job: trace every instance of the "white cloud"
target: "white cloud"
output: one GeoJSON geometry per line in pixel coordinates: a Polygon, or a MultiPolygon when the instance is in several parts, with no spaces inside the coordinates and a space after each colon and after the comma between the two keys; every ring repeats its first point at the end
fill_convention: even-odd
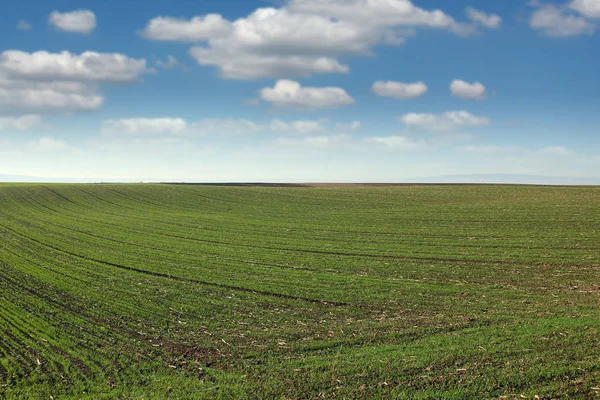
{"type": "Polygon", "coordinates": [[[6,109],[16,111],[63,111],[94,110],[99,108],[104,103],[104,97],[98,93],[97,85],[89,84],[83,84],[79,82],[39,82],[24,80],[4,80],[0,74],[0,106],[6,109]]]}
{"type": "Polygon", "coordinates": [[[217,14],[208,14],[204,16],[197,16],[188,21],[187,20],[169,17],[157,17],[149,21],[146,26],[141,32],[143,36],[149,39],[165,41],[196,42],[227,35],[231,29],[231,23],[217,14]]]}
{"type": "Polygon", "coordinates": [[[131,118],[115,120],[105,120],[102,124],[102,132],[104,136],[113,137],[139,137],[143,138],[170,137],[182,138],[186,137],[207,136],[230,136],[241,135],[258,132],[261,128],[258,124],[248,120],[240,119],[206,119],[190,122],[180,118],[163,117],[165,118],[131,118]]]}
{"type": "Polygon", "coordinates": [[[472,29],[465,25],[457,22],[450,16],[439,10],[426,10],[416,6],[410,0],[291,0],[289,8],[294,11],[323,15],[353,22],[362,25],[376,27],[380,26],[395,27],[423,27],[445,29],[460,34],[467,34],[472,33],[472,29]]]}
{"type": "Polygon", "coordinates": [[[176,135],[184,133],[188,126],[185,120],[178,118],[132,118],[128,119],[110,120],[103,121],[102,131],[106,135],[111,135],[122,134],[136,136],[171,135],[176,135]]]}
{"type": "Polygon", "coordinates": [[[573,0],[569,5],[570,7],[586,17],[591,18],[600,18],[600,0],[573,0]]]}
{"type": "Polygon", "coordinates": [[[549,146],[547,147],[541,148],[539,151],[540,153],[555,156],[565,157],[572,156],[576,154],[574,151],[567,148],[563,146],[549,146]]]}
{"type": "Polygon", "coordinates": [[[11,130],[22,131],[28,130],[41,124],[41,117],[38,115],[29,114],[31,115],[25,115],[18,117],[0,117],[0,131],[6,130],[9,131],[11,130]]]}
{"type": "Polygon", "coordinates": [[[187,70],[187,67],[183,64],[177,60],[177,58],[170,54],[169,54],[166,61],[158,60],[156,60],[156,66],[157,66],[164,69],[172,69],[178,67],[187,70]]]}
{"type": "Polygon", "coordinates": [[[370,55],[374,46],[378,44],[402,44],[408,36],[414,35],[414,27],[424,27],[448,30],[460,34],[467,35],[476,32],[472,26],[458,23],[451,17],[439,10],[428,11],[415,6],[409,0],[293,0],[281,8],[259,8],[246,17],[229,22],[220,15],[212,14],[196,16],[189,20],[160,16],[149,21],[141,34],[150,39],[205,43],[190,49],[190,55],[201,65],[217,66],[224,78],[240,79],[307,77],[319,73],[348,73],[349,67],[338,62],[338,57],[346,55],[370,55]]]}
{"type": "Polygon", "coordinates": [[[131,58],[119,53],[100,53],[88,51],[79,55],[64,51],[57,53],[42,51],[31,53],[15,50],[7,50],[0,54],[0,74],[17,79],[50,80],[92,81],[99,82],[130,82],[138,79],[141,74],[148,72],[145,60],[131,58]]]}
{"type": "Polygon", "coordinates": [[[377,81],[373,84],[372,89],[378,96],[391,97],[398,99],[413,99],[422,96],[427,93],[428,89],[427,85],[422,82],[409,83],[405,83],[390,81],[377,81]]]}
{"type": "Polygon", "coordinates": [[[38,152],[52,152],[63,151],[69,149],[69,146],[65,142],[49,137],[44,137],[37,140],[28,142],[28,147],[32,150],[38,152]]]}
{"type": "Polygon", "coordinates": [[[278,78],[290,76],[308,77],[314,74],[345,73],[349,73],[349,67],[340,63],[335,59],[328,57],[315,57],[299,55],[276,55],[268,56],[245,54],[241,54],[240,58],[236,58],[234,54],[228,53],[214,53],[211,51],[204,52],[201,48],[193,48],[189,52],[197,61],[201,65],[220,65],[223,77],[233,79],[251,79],[271,77],[278,78]],[[234,62],[231,58],[235,58],[234,62]]]}
{"type": "Polygon", "coordinates": [[[308,137],[304,139],[305,143],[313,147],[320,148],[329,148],[336,147],[342,145],[348,144],[351,140],[351,135],[335,135],[333,136],[322,136],[308,137]]]}
{"type": "Polygon", "coordinates": [[[330,149],[349,145],[352,141],[351,135],[341,134],[340,135],[320,136],[311,136],[300,139],[292,138],[281,138],[275,141],[275,145],[290,147],[306,147],[320,149],[330,149]]]}
{"type": "Polygon", "coordinates": [[[546,157],[561,158],[575,156],[576,152],[563,146],[549,146],[538,148],[524,148],[520,146],[512,145],[468,145],[457,148],[461,151],[487,156],[492,154],[496,155],[517,156],[539,157],[541,156],[546,157]]]}
{"type": "Polygon", "coordinates": [[[190,131],[192,135],[211,136],[239,136],[258,132],[261,129],[259,125],[252,121],[244,119],[206,119],[197,121],[190,124],[190,131]]]}
{"type": "Polygon", "coordinates": [[[207,46],[191,48],[190,54],[201,65],[213,65],[219,67],[224,78],[249,79],[270,77],[309,76],[315,73],[347,73],[350,69],[335,59],[336,55],[368,52],[369,48],[379,40],[377,36],[355,25],[315,15],[295,14],[283,9],[263,8],[255,11],[246,18],[239,19],[232,23],[232,29],[229,35],[210,39],[207,46]]]}
{"type": "Polygon", "coordinates": [[[287,122],[278,119],[274,119],[269,125],[269,130],[276,132],[290,132],[302,134],[310,134],[323,132],[327,130],[325,126],[320,121],[302,120],[287,122]]]}
{"type": "Polygon", "coordinates": [[[486,89],[484,85],[479,82],[469,83],[462,80],[455,80],[451,83],[450,88],[453,96],[465,99],[476,100],[483,100],[486,96],[486,89]]]}
{"type": "Polygon", "coordinates": [[[287,80],[278,80],[273,88],[263,88],[260,92],[261,99],[278,107],[284,107],[307,108],[311,109],[318,108],[330,108],[353,104],[355,100],[347,94],[345,90],[335,87],[323,87],[319,88],[313,87],[302,87],[298,82],[287,80]]]}
{"type": "Polygon", "coordinates": [[[308,55],[291,55],[236,53],[233,48],[214,49],[201,47],[193,47],[189,53],[200,65],[211,65],[219,67],[224,78],[246,80],[272,77],[277,78],[291,76],[307,77],[319,73],[348,73],[350,68],[329,57],[316,57],[308,55]]]}
{"type": "Polygon", "coordinates": [[[387,45],[393,46],[397,46],[402,45],[406,43],[408,37],[415,36],[417,31],[413,28],[404,28],[402,29],[398,28],[396,29],[388,29],[384,31],[383,36],[382,42],[387,45]]]}
{"type": "Polygon", "coordinates": [[[475,116],[466,111],[452,111],[441,114],[409,113],[397,118],[403,123],[408,126],[417,127],[434,130],[454,130],[463,127],[481,127],[489,125],[491,122],[488,118],[475,116]]]}
{"type": "Polygon", "coordinates": [[[339,132],[357,131],[361,129],[363,124],[359,121],[353,121],[349,123],[337,123],[335,126],[335,130],[339,132]]]}
{"type": "Polygon", "coordinates": [[[315,120],[298,120],[286,121],[279,119],[273,119],[272,121],[260,124],[246,119],[203,119],[191,122],[181,118],[165,117],[163,118],[131,118],[103,121],[101,130],[103,135],[107,137],[152,138],[188,138],[202,136],[216,137],[221,136],[237,136],[258,133],[275,133],[284,134],[289,133],[307,135],[357,130],[362,126],[358,120],[347,124],[340,123],[333,125],[327,119],[315,120]]]}
{"type": "Polygon", "coordinates": [[[96,27],[96,16],[92,11],[86,10],[79,10],[75,11],[63,13],[56,11],[52,12],[49,17],[49,23],[58,29],[63,31],[84,34],[90,34],[96,27]]]}
{"type": "Polygon", "coordinates": [[[537,8],[534,12],[529,22],[530,27],[540,32],[545,36],[556,37],[564,37],[575,36],[585,34],[592,35],[595,30],[595,26],[584,18],[579,16],[568,14],[567,9],[550,4],[541,4],[537,2],[529,3],[537,8]]]}
{"type": "Polygon", "coordinates": [[[145,60],[130,58],[121,54],[86,52],[79,55],[64,51],[60,53],[51,53],[44,51],[30,53],[14,50],[7,50],[0,54],[0,104],[5,108],[17,111],[64,111],[91,110],[99,108],[105,100],[99,92],[98,83],[109,82],[136,82],[142,74],[148,72],[145,60]]]}
{"type": "Polygon", "coordinates": [[[502,19],[500,16],[493,14],[488,14],[482,11],[476,9],[472,7],[467,7],[466,9],[467,17],[472,21],[491,29],[497,29],[501,26],[502,19]]]}
{"type": "Polygon", "coordinates": [[[17,29],[22,30],[31,30],[32,28],[32,26],[25,20],[19,20],[17,24],[17,29]]]}
{"type": "Polygon", "coordinates": [[[424,141],[416,141],[405,136],[390,136],[386,137],[375,137],[365,138],[364,141],[366,143],[378,145],[383,146],[391,150],[400,151],[413,151],[423,149],[427,147],[427,143],[424,141]]]}
{"type": "Polygon", "coordinates": [[[469,145],[458,148],[459,150],[472,153],[481,154],[488,155],[486,154],[507,153],[518,153],[524,150],[519,146],[510,146],[488,145],[469,145]]]}

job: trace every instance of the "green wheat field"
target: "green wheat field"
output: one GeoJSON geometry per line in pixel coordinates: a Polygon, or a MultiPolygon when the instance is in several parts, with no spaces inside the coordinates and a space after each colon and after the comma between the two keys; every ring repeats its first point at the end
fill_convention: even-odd
{"type": "Polygon", "coordinates": [[[318,399],[403,399],[600,398],[600,187],[480,186],[333,186],[285,187],[145,184],[0,184],[0,399],[318,399]]]}

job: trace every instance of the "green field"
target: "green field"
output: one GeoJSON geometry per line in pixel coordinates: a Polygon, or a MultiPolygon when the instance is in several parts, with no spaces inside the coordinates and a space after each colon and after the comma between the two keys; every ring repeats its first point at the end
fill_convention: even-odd
{"type": "Polygon", "coordinates": [[[235,398],[400,398],[413,399],[550,398],[600,398],[600,188],[574,187],[448,186],[344,187],[266,187],[244,186],[0,184],[0,398],[154,399],[235,398]]]}

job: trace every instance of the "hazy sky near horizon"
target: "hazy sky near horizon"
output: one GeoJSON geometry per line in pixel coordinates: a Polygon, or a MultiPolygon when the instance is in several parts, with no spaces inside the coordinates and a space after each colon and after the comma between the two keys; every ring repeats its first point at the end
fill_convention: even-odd
{"type": "Polygon", "coordinates": [[[421,0],[223,0],[219,1],[113,0],[98,1],[30,0],[3,4],[0,13],[0,174],[133,180],[248,181],[390,181],[441,175],[482,174],[513,174],[600,178],[600,0],[529,1],[421,0]]]}

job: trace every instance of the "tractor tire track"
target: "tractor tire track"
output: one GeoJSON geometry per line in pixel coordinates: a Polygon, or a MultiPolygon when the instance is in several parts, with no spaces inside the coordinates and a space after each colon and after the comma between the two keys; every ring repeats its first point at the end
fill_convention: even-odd
{"type": "Polygon", "coordinates": [[[40,241],[34,238],[23,235],[9,228],[7,228],[17,235],[32,241],[44,247],[50,248],[61,253],[67,254],[76,258],[91,261],[96,263],[151,276],[164,278],[172,280],[222,288],[242,292],[258,294],[273,297],[301,301],[328,306],[345,307],[352,306],[356,307],[359,305],[342,302],[322,300],[298,296],[289,295],[273,292],[257,289],[253,289],[239,286],[206,281],[190,278],[176,276],[137,268],[101,260],[75,253],[40,241]]]}

